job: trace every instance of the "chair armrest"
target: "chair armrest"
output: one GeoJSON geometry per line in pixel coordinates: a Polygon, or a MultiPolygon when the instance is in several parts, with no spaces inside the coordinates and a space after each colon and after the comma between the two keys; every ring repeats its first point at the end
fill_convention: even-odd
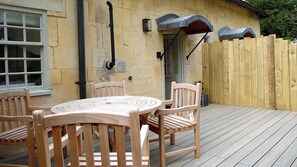
{"type": "Polygon", "coordinates": [[[29,110],[32,111],[37,110],[41,110],[50,111],[51,107],[45,106],[29,106],[29,110]]]}
{"type": "Polygon", "coordinates": [[[51,107],[47,106],[29,106],[29,113],[34,114],[32,113],[36,110],[41,110],[46,111],[46,115],[52,114],[51,109],[51,107]]]}
{"type": "Polygon", "coordinates": [[[166,100],[162,101],[162,104],[163,106],[168,105],[172,105],[173,101],[171,100],[166,100]]]}
{"type": "Polygon", "coordinates": [[[165,115],[172,114],[180,112],[190,111],[194,111],[198,109],[198,106],[196,105],[188,105],[190,106],[185,106],[178,108],[162,109],[158,109],[155,113],[155,115],[165,115]]]}
{"type": "Polygon", "coordinates": [[[26,116],[0,116],[0,121],[8,121],[23,122],[33,122],[33,116],[29,115],[24,115],[26,116]]]}

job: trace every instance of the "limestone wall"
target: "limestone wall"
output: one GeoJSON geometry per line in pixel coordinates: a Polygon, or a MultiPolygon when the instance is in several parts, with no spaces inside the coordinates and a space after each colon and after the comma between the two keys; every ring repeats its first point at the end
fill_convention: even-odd
{"type": "MultiPolygon", "coordinates": [[[[144,95],[164,99],[164,71],[163,62],[156,58],[156,52],[159,51],[163,52],[163,36],[162,32],[158,32],[155,19],[165,14],[172,13],[182,16],[197,14],[201,15],[208,19],[214,26],[214,32],[209,34],[211,42],[218,39],[217,31],[224,26],[228,26],[232,28],[251,27],[258,36],[260,31],[258,17],[253,13],[237,5],[224,0],[219,1],[217,0],[111,0],[113,5],[114,15],[115,45],[116,61],[121,60],[126,62],[126,72],[122,73],[118,73],[116,69],[107,72],[103,67],[105,61],[110,60],[111,53],[110,49],[109,14],[108,7],[105,0],[84,0],[85,8],[85,32],[86,56],[87,92],[89,92],[89,83],[94,82],[109,81],[107,80],[118,81],[125,80],[127,84],[127,93],[130,95],[144,95]],[[148,18],[152,20],[152,32],[142,32],[142,18],[148,18]],[[132,76],[133,80],[129,81],[127,76],[132,76]]],[[[77,7],[76,0],[30,0],[25,3],[21,0],[5,1],[1,3],[38,9],[48,9],[48,53],[50,70],[51,92],[51,96],[43,96],[31,99],[34,104],[55,104],[79,98],[79,87],[74,83],[78,80],[77,7]],[[39,5],[34,2],[42,2],[39,5]],[[32,1],[32,4],[27,2],[32,1]]],[[[200,45],[189,59],[185,61],[185,74],[186,82],[192,83],[195,81],[202,80],[202,50],[200,45]]],[[[185,53],[186,57],[188,54],[204,34],[185,36],[184,43],[185,53]]]]}

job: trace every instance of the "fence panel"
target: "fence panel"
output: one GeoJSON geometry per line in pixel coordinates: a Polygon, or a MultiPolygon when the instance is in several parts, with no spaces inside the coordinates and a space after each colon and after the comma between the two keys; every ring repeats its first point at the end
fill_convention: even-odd
{"type": "Polygon", "coordinates": [[[297,83],[297,44],[281,39],[276,39],[274,34],[266,37],[260,36],[256,38],[235,39],[231,41],[227,41],[204,44],[203,49],[203,77],[205,92],[209,93],[209,101],[213,103],[266,108],[276,109],[291,110],[297,111],[297,83]]]}

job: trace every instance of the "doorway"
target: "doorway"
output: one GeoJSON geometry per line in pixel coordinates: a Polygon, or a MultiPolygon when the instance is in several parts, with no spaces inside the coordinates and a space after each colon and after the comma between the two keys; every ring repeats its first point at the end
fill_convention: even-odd
{"type": "MultiPolygon", "coordinates": [[[[166,100],[170,99],[171,91],[171,82],[174,81],[179,82],[177,83],[183,82],[184,78],[184,65],[183,46],[183,35],[181,34],[176,38],[168,49],[164,57],[164,61],[165,79],[165,98],[166,100]]],[[[164,35],[164,48],[166,48],[170,44],[173,39],[175,35],[173,34],[171,35],[164,35]]]]}

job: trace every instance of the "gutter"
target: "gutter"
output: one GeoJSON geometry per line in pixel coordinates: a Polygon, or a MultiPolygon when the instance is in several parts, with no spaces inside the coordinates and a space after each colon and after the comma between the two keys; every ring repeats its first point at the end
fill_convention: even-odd
{"type": "Polygon", "coordinates": [[[260,9],[253,6],[241,0],[226,0],[228,1],[236,4],[240,6],[250,10],[257,14],[257,16],[258,14],[260,18],[264,18],[269,16],[268,14],[260,9]]]}
{"type": "Polygon", "coordinates": [[[80,99],[85,99],[86,97],[86,74],[85,55],[85,39],[84,20],[84,1],[82,0],[77,0],[77,7],[78,25],[78,52],[79,70],[79,81],[74,83],[79,84],[80,99]]]}

